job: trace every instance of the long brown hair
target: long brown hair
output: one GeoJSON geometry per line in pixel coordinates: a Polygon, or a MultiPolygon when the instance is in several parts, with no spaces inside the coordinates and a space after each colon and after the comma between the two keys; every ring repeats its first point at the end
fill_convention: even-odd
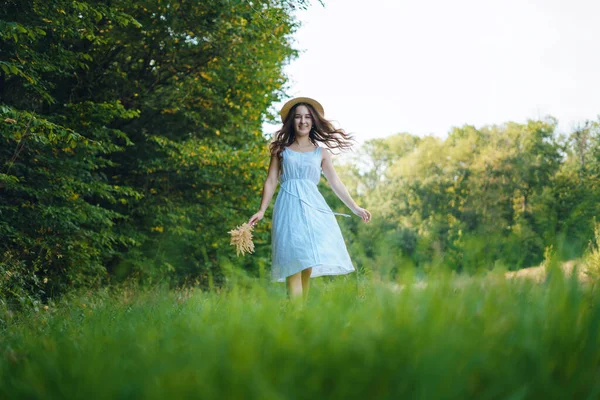
{"type": "Polygon", "coordinates": [[[281,162],[282,153],[284,149],[294,143],[295,137],[294,121],[295,111],[300,105],[306,106],[312,118],[312,127],[309,136],[310,142],[317,146],[318,141],[330,149],[343,150],[351,149],[354,140],[353,137],[342,129],[336,129],[331,122],[323,118],[310,104],[304,103],[298,103],[292,107],[284,119],[282,128],[275,133],[273,142],[270,145],[270,149],[271,155],[277,155],[281,162]]]}

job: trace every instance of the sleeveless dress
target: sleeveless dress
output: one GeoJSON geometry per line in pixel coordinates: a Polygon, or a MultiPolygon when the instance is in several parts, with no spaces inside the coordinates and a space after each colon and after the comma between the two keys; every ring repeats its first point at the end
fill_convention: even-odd
{"type": "Polygon", "coordinates": [[[349,255],[338,224],[335,215],[351,216],[351,215],[334,213],[327,204],[317,187],[321,174],[322,147],[317,147],[313,152],[297,152],[286,148],[282,154],[282,173],[280,177],[280,188],[274,207],[272,227],[272,281],[284,282],[285,278],[312,266],[311,277],[347,274],[355,270],[349,255]]]}

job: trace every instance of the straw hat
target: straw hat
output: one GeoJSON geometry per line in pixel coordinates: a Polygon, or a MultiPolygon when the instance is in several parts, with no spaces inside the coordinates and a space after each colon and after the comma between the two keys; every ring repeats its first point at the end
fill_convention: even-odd
{"type": "Polygon", "coordinates": [[[324,110],[322,105],[317,101],[311,98],[305,97],[297,97],[290,100],[284,104],[279,114],[280,114],[282,123],[290,110],[293,106],[299,103],[305,103],[310,105],[319,113],[321,117],[324,117],[324,110]]]}

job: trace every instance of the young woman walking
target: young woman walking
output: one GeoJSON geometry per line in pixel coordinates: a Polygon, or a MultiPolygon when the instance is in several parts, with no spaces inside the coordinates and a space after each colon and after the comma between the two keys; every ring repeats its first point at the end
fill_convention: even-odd
{"type": "Polygon", "coordinates": [[[313,99],[300,96],[287,102],[280,111],[283,124],[270,146],[271,158],[267,177],[263,186],[262,199],[259,211],[247,221],[253,226],[262,219],[280,179],[281,187],[275,203],[272,225],[272,280],[280,282],[286,281],[289,297],[307,297],[311,278],[326,275],[338,275],[351,273],[354,269],[338,224],[335,215],[351,216],[332,212],[317,187],[322,171],[335,193],[348,208],[365,222],[369,222],[371,218],[370,212],[356,204],[339,178],[332,164],[330,149],[344,150],[351,147],[351,137],[341,129],[335,129],[331,123],[324,118],[324,110],[320,103],[313,99]]]}

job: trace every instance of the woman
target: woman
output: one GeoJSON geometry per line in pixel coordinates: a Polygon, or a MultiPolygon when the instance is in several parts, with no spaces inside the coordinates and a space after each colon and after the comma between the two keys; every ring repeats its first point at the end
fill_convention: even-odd
{"type": "Polygon", "coordinates": [[[346,274],[355,270],[348,253],[335,215],[351,215],[333,213],[318,190],[317,186],[322,171],[335,193],[350,210],[366,222],[370,222],[371,214],[356,204],[337,175],[332,163],[330,149],[347,149],[351,147],[351,137],[341,129],[335,129],[331,123],[325,119],[323,107],[314,98],[298,97],[287,102],[280,112],[283,126],[275,135],[275,140],[270,144],[271,159],[266,180],[263,187],[262,199],[259,211],[248,220],[252,226],[262,219],[275,191],[279,177],[282,183],[274,208],[272,231],[272,280],[281,282],[286,281],[289,297],[307,297],[311,277],[346,274]]]}

